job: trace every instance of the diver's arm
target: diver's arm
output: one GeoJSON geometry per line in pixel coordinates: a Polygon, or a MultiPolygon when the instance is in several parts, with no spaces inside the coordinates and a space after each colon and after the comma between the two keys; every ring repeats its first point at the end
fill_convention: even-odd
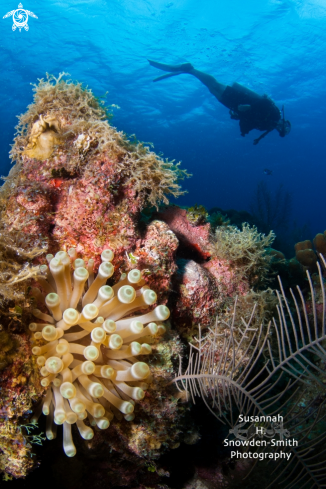
{"type": "Polygon", "coordinates": [[[267,131],[261,135],[260,136],[260,137],[254,140],[253,144],[256,145],[258,144],[260,140],[266,136],[270,131],[271,133],[271,130],[269,130],[267,131]]]}

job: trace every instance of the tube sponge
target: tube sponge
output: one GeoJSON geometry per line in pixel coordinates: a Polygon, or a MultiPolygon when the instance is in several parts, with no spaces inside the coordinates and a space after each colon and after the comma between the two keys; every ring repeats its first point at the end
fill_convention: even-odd
{"type": "Polygon", "coordinates": [[[316,266],[317,260],[317,256],[315,252],[312,250],[313,246],[310,240],[304,240],[306,241],[299,242],[295,244],[295,248],[296,258],[301,264],[301,265],[305,266],[309,268],[315,268],[316,266]]]}
{"type": "Polygon", "coordinates": [[[158,336],[165,333],[165,329],[161,323],[169,317],[170,312],[166,306],[158,306],[150,312],[136,316],[135,312],[150,308],[156,300],[156,294],[143,284],[140,270],[133,270],[112,287],[106,285],[106,280],[114,274],[114,268],[111,262],[114,257],[112,250],[104,250],[101,255],[102,262],[97,276],[88,281],[91,272],[93,275],[93,260],[86,266],[83,260],[76,258],[76,250],[71,248],[68,252],[60,251],[54,256],[47,256],[49,266],[41,265],[39,283],[46,294],[44,304],[47,308],[47,313],[34,309],[33,314],[41,323],[30,323],[30,329],[34,334],[34,340],[46,342],[33,348],[42,377],[42,385],[50,387],[43,401],[43,414],[47,415],[47,438],[53,440],[54,424],[63,426],[63,447],[67,456],[71,457],[75,455],[76,451],[72,438],[71,425],[75,423],[82,438],[89,440],[94,436],[93,430],[82,421],[88,417],[92,425],[102,429],[107,429],[117,410],[127,416],[126,420],[133,420],[134,402],[144,397],[144,390],[134,386],[134,382],[142,381],[150,375],[150,369],[146,363],[137,360],[137,356],[151,353],[151,347],[144,342],[147,336],[158,336]],[[160,321],[160,327],[152,322],[156,320],[160,321]]]}
{"type": "Polygon", "coordinates": [[[318,233],[313,240],[314,246],[318,253],[320,253],[325,256],[326,256],[326,232],[322,233],[318,233]]]}

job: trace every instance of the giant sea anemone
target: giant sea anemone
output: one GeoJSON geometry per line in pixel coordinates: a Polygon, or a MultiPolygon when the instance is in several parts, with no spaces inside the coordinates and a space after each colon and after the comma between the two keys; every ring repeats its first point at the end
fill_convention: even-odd
{"type": "Polygon", "coordinates": [[[42,377],[41,384],[49,388],[33,419],[43,412],[47,416],[46,435],[49,440],[56,436],[56,425],[63,425],[63,447],[67,456],[72,457],[77,453],[72,438],[71,425],[75,423],[81,436],[87,440],[93,438],[95,431],[83,421],[88,419],[90,425],[106,430],[115,414],[120,419],[122,414],[127,421],[132,421],[135,401],[143,399],[150,373],[148,365],[136,357],[151,354],[151,347],[146,341],[149,337],[164,334],[165,328],[162,322],[169,317],[170,311],[166,306],[160,305],[140,316],[134,316],[134,312],[146,309],[155,304],[157,299],[156,293],[146,285],[140,270],[134,269],[127,274],[122,274],[120,281],[111,287],[105,284],[114,272],[113,261],[114,255],[108,248],[101,253],[102,262],[95,278],[94,273],[94,260],[90,259],[86,267],[84,260],[77,257],[75,248],[47,256],[48,265],[41,265],[37,281],[46,294],[45,298],[39,289],[33,288],[32,293],[48,310],[49,314],[35,308],[32,315],[42,322],[29,324],[29,329],[34,332],[34,341],[45,343],[32,347],[42,377]]]}

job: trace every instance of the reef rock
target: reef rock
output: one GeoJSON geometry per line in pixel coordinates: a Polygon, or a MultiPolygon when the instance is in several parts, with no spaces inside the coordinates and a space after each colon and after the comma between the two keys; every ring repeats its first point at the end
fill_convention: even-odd
{"type": "MultiPolygon", "coordinates": [[[[0,191],[1,234],[0,239],[0,313],[3,326],[0,337],[7,349],[0,359],[2,397],[0,406],[2,419],[0,445],[0,471],[5,471],[8,477],[23,477],[37,463],[30,444],[43,442],[40,430],[33,436],[29,432],[28,418],[33,410],[35,420],[39,412],[35,401],[43,399],[46,389],[40,383],[39,369],[35,367],[36,357],[31,355],[31,332],[28,328],[42,284],[33,277],[39,275],[39,266],[47,263],[44,253],[73,250],[86,261],[94,260],[94,272],[98,270],[102,250],[114,251],[112,285],[118,281],[123,273],[136,268],[141,271],[143,282],[157,293],[157,302],[170,307],[171,315],[164,341],[154,337],[151,346],[153,353],[148,360],[152,379],[144,397],[135,408],[135,420],[129,421],[118,417],[107,430],[95,430],[94,439],[76,441],[78,453],[69,466],[64,458],[60,443],[52,442],[44,445],[42,452],[46,461],[51,460],[59,484],[70,479],[76,484],[105,486],[162,487],[161,481],[170,474],[159,463],[160,454],[175,448],[196,430],[187,414],[189,409],[172,383],[179,366],[179,357],[186,352],[186,339],[192,342],[200,326],[204,329],[213,326],[217,313],[230,314],[229,304],[234,296],[249,297],[250,306],[257,297],[248,293],[257,284],[261,287],[268,273],[270,261],[266,252],[274,236],[262,237],[255,229],[245,225],[242,231],[224,223],[213,233],[204,208],[199,205],[187,210],[168,205],[168,197],[182,195],[179,180],[189,175],[175,164],[159,157],[147,146],[137,141],[132,142],[109,124],[107,111],[91,92],[80,85],[64,81],[61,76],[57,79],[51,77],[35,86],[34,102],[20,118],[11,155],[15,164],[0,191]],[[150,220],[145,220],[140,211],[155,207],[157,211],[150,220]],[[10,320],[16,321],[17,329],[13,332],[10,320]]],[[[259,295],[262,322],[272,300],[259,295]]]]}
{"type": "Polygon", "coordinates": [[[211,255],[209,247],[210,224],[200,221],[198,222],[191,218],[192,214],[185,209],[182,209],[177,206],[167,206],[158,212],[158,218],[164,220],[175,234],[179,240],[180,244],[179,251],[179,255],[184,258],[191,257],[195,257],[197,261],[203,261],[208,259],[211,255]]]}
{"type": "Polygon", "coordinates": [[[1,218],[6,227],[14,231],[23,231],[30,246],[42,242],[49,252],[73,246],[87,258],[99,253],[105,246],[115,250],[116,263],[125,261],[125,251],[134,247],[140,233],[136,229],[140,210],[147,204],[156,205],[170,195],[177,196],[182,193],[177,180],[188,175],[172,163],[163,160],[141,143],[128,141],[125,136],[114,129],[107,121],[108,113],[90,91],[72,83],[66,82],[59,77],[58,81],[51,78],[35,87],[34,103],[20,119],[17,136],[10,155],[17,162],[1,191],[1,218]],[[52,138],[50,146],[41,157],[38,153],[41,135],[56,134],[59,144],[52,138]]]}
{"type": "MultiPolygon", "coordinates": [[[[73,248],[86,260],[93,259],[97,270],[103,248],[114,251],[114,281],[124,272],[136,268],[141,269],[144,281],[157,290],[159,302],[167,302],[173,274],[176,268],[174,260],[179,241],[165,223],[156,221],[143,230],[138,224],[141,209],[146,205],[156,206],[170,195],[179,196],[182,192],[177,180],[187,175],[176,165],[160,158],[147,147],[137,141],[132,143],[108,123],[108,113],[90,91],[72,83],[50,77],[35,87],[34,103],[20,119],[17,134],[11,154],[16,163],[0,192],[1,227],[5,238],[15,237],[3,244],[2,258],[7,257],[10,244],[12,255],[1,277],[2,309],[4,316],[9,307],[20,306],[21,316],[20,330],[16,339],[8,333],[8,320],[4,324],[3,340],[8,342],[8,353],[3,360],[4,371],[0,381],[3,392],[1,411],[4,423],[10,423],[9,436],[2,435],[0,446],[0,470],[6,471],[8,477],[23,477],[36,461],[29,455],[32,447],[18,417],[27,418],[44,392],[31,350],[31,333],[28,328],[39,292],[35,295],[37,281],[31,282],[33,292],[17,284],[36,275],[38,264],[46,264],[45,254],[73,248]],[[10,281],[15,293],[5,290],[10,281]],[[23,235],[23,246],[16,240],[23,235]],[[26,361],[18,368],[21,357],[26,361]],[[19,265],[21,258],[25,259],[21,269],[19,265]],[[12,368],[5,368],[9,362],[12,368]]],[[[105,446],[108,454],[114,449],[122,459],[131,458],[135,469],[141,457],[156,458],[161,452],[179,444],[179,430],[174,429],[182,420],[184,408],[171,396],[175,388],[168,387],[183,347],[177,335],[170,331],[164,343],[151,346],[157,353],[151,364],[154,380],[139,408],[142,425],[119,421],[109,429],[109,434],[97,433],[89,447],[90,453],[97,453],[100,446],[105,446]]]]}

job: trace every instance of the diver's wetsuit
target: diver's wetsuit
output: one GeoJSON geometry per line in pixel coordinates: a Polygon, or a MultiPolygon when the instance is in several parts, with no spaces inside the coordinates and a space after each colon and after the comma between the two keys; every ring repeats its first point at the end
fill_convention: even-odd
{"type": "Polygon", "coordinates": [[[271,131],[276,128],[277,124],[281,120],[281,115],[280,111],[273,101],[265,95],[261,96],[249,89],[235,82],[232,86],[226,86],[219,100],[223,105],[230,109],[231,118],[239,120],[241,135],[244,136],[249,133],[252,129],[257,129],[261,131],[271,131]],[[251,107],[244,111],[239,110],[239,106],[246,106],[247,105],[251,107]]]}

